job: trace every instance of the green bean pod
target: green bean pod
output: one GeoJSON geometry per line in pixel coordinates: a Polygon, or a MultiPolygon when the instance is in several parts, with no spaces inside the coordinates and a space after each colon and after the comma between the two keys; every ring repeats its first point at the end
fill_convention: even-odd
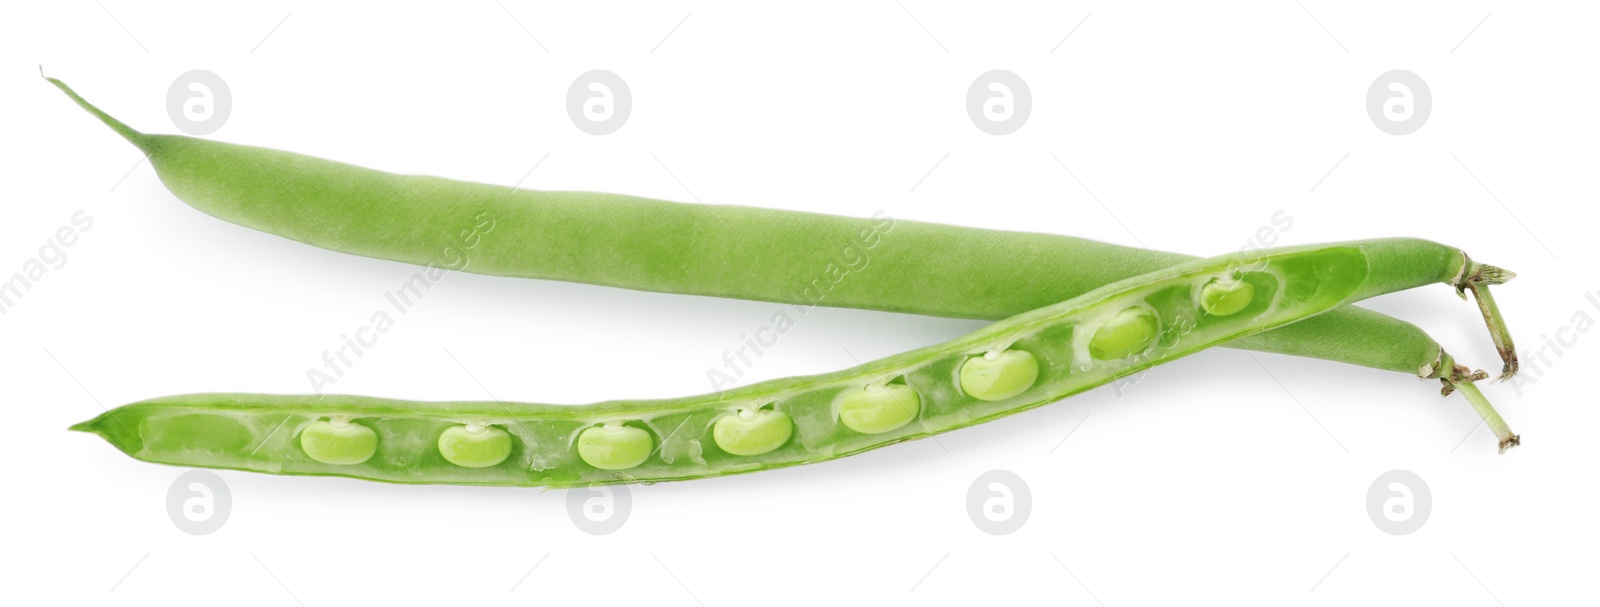
{"type": "Polygon", "coordinates": [[[72,429],[96,433],[134,458],[159,463],[298,475],[332,475],[391,482],[563,487],[593,483],[648,482],[719,476],[829,460],[903,441],[958,429],[1046,404],[1150,367],[1234,339],[1309,318],[1367,296],[1433,282],[1450,267],[1380,275],[1373,270],[1389,266],[1397,251],[1378,243],[1347,243],[1328,246],[1277,249],[1251,259],[1228,256],[1183,264],[1102,287],[1085,295],[1000,321],[959,339],[828,374],[770,381],[714,395],[651,401],[617,401],[577,406],[485,402],[419,402],[351,396],[284,396],[241,394],[201,394],[160,398],[119,407],[72,429]],[[1220,307],[1204,296],[1206,286],[1223,279],[1250,284],[1248,298],[1220,307]],[[484,449],[470,444],[464,460],[446,453],[443,446],[470,435],[509,438],[484,449]]]}
{"type": "MultiPolygon", "coordinates": [[[[178,198],[201,211],[230,222],[335,251],[483,274],[556,280],[662,292],[996,320],[1073,298],[1115,281],[1156,271],[1195,258],[1057,235],[987,230],[893,219],[883,215],[857,218],[737,206],[686,204],[604,193],[531,191],[424,176],[398,175],[295,153],[178,136],[142,134],[90,104],[57,79],[47,80],[146,154],[162,181],[178,198]]],[[[1357,307],[1231,342],[1235,347],[1320,358],[1409,374],[1438,357],[1439,345],[1414,325],[1357,307]]],[[[1516,371],[1515,348],[1486,288],[1511,273],[1467,262],[1450,284],[1476,294],[1504,362],[1503,378],[1516,371]]],[[[1418,267],[1461,252],[1433,243],[1406,239],[1392,244],[1413,254],[1396,267],[1418,267]]]]}

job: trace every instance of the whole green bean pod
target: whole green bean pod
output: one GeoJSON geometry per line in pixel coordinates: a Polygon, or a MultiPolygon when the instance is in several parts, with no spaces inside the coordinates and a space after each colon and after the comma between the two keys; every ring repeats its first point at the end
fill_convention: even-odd
{"type": "MultiPolygon", "coordinates": [[[[1049,305],[1112,282],[1177,264],[1194,258],[1050,234],[986,230],[887,218],[855,218],[749,207],[676,203],[616,194],[531,191],[431,177],[394,174],[294,153],[179,136],[142,134],[96,108],[59,80],[47,80],[146,154],[160,178],[177,197],[197,209],[227,221],[334,251],[484,274],[566,281],[651,291],[994,320],[1049,305]]],[[[1418,360],[1439,361],[1440,346],[1414,325],[1353,306],[1230,344],[1240,348],[1320,358],[1398,372],[1427,374],[1418,360]]],[[[1503,360],[1502,379],[1516,372],[1515,349],[1486,287],[1511,278],[1510,272],[1468,261],[1446,284],[1475,292],[1503,360]]],[[[1463,256],[1459,251],[1436,246],[1414,251],[1395,267],[1434,267],[1442,256],[1463,256]]]]}
{"type": "MultiPolygon", "coordinates": [[[[489,402],[427,403],[351,396],[204,394],[160,398],[119,407],[72,429],[96,433],[132,457],[157,463],[237,469],[280,474],[344,476],[390,482],[566,487],[581,484],[678,480],[733,474],[823,461],[968,426],[1033,408],[1230,340],[1300,321],[1370,296],[1448,279],[1460,270],[1461,258],[1417,254],[1437,245],[1423,241],[1386,240],[1276,249],[1257,257],[1227,256],[1185,263],[1104,286],[1078,297],[1005,319],[959,339],[828,374],[774,380],[711,395],[654,401],[620,401],[574,406],[489,402]]],[[[1480,395],[1471,401],[1507,448],[1519,440],[1480,395]]],[[[1472,398],[1477,390],[1456,376],[1446,378],[1472,398]]]]}

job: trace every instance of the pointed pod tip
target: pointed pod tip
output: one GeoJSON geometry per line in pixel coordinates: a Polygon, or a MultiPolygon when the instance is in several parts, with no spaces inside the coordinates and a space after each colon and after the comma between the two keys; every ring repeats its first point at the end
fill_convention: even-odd
{"type": "Polygon", "coordinates": [[[59,79],[44,76],[41,65],[41,76],[68,96],[71,100],[128,141],[148,154],[149,138],[142,133],[121,122],[87,101],[69,86],[59,79]]]}

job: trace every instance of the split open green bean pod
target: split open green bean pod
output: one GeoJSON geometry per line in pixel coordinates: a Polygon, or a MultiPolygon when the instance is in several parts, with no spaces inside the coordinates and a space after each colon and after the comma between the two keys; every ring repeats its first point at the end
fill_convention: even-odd
{"type": "MultiPolygon", "coordinates": [[[[335,251],[417,264],[450,265],[450,269],[485,274],[559,280],[652,291],[996,320],[1079,296],[1101,286],[1194,259],[1188,256],[1126,247],[1058,235],[987,230],[892,219],[888,217],[855,218],[738,206],[683,204],[615,194],[531,191],[424,176],[398,175],[295,153],[178,136],[141,133],[94,107],[57,79],[48,79],[80,105],[144,152],[164,183],[181,201],[223,220],[335,251]],[[464,247],[461,236],[484,224],[493,230],[464,247]]],[[[1232,343],[1237,347],[1332,360],[1410,374],[1438,357],[1439,345],[1414,325],[1353,306],[1232,343]]],[[[1494,268],[1469,263],[1450,285],[1476,294],[1504,362],[1502,376],[1515,372],[1515,349],[1486,287],[1510,276],[1494,268]]],[[[1427,255],[1446,254],[1437,244],[1427,255]]]]}
{"type": "Polygon", "coordinates": [[[131,456],[152,462],[287,474],[347,476],[388,482],[566,486],[594,483],[665,481],[723,475],[822,461],[967,426],[1036,407],[1232,339],[1298,321],[1371,295],[1427,284],[1443,267],[1399,278],[1374,273],[1392,262],[1397,249],[1373,243],[1278,249],[1250,259],[1234,255],[1187,263],[1102,287],[1083,296],[1006,319],[960,339],[829,374],[771,381],[716,395],[657,401],[623,401],[577,406],[476,402],[423,403],[365,397],[204,394],[161,398],[116,408],[73,429],[97,433],[131,456]]]}

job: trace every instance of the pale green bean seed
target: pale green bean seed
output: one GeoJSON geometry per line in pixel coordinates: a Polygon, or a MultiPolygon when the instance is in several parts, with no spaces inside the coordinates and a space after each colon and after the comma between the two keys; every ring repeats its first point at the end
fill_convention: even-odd
{"type": "Polygon", "coordinates": [[[377,443],[377,435],[373,430],[345,419],[336,418],[331,420],[319,420],[306,427],[301,434],[300,443],[307,456],[319,462],[332,465],[353,465],[365,462],[375,454],[377,443]]]}
{"type": "Polygon", "coordinates": [[[500,428],[478,424],[467,424],[446,429],[441,435],[438,441],[438,447],[441,455],[452,464],[468,468],[482,468],[496,465],[506,460],[512,449],[512,438],[508,432],[500,428]]]}
{"type": "Polygon", "coordinates": [[[1159,323],[1153,312],[1145,308],[1136,306],[1124,309],[1097,329],[1090,341],[1089,348],[1091,356],[1099,360],[1117,360],[1145,351],[1155,340],[1158,334],[1159,323]]]}
{"type": "Polygon", "coordinates": [[[1201,307],[1208,314],[1216,316],[1229,316],[1237,313],[1243,309],[1253,300],[1255,287],[1247,282],[1226,278],[1228,279],[1214,279],[1201,288],[1201,307]]]}
{"type": "Polygon", "coordinates": [[[794,432],[794,423],[787,414],[774,410],[763,410],[741,409],[737,413],[720,418],[714,425],[713,438],[718,447],[731,454],[743,456],[750,456],[764,454],[777,449],[788,442],[794,432]]]}
{"type": "Polygon", "coordinates": [[[1031,388],[1038,376],[1039,371],[1038,362],[1031,353],[1021,350],[990,351],[979,357],[970,358],[963,363],[959,373],[960,386],[965,393],[980,400],[997,401],[1013,397],[1031,388]]]}
{"type": "Polygon", "coordinates": [[[871,385],[859,389],[853,388],[847,390],[839,404],[839,419],[847,428],[866,434],[877,434],[891,431],[904,426],[916,418],[920,410],[920,396],[911,388],[903,384],[890,384],[885,386],[871,385]]]}
{"type": "Polygon", "coordinates": [[[591,427],[581,432],[578,439],[578,452],[582,460],[592,466],[606,470],[621,470],[635,467],[643,463],[653,451],[654,447],[652,436],[645,430],[616,423],[611,423],[601,426],[591,427]]]}

